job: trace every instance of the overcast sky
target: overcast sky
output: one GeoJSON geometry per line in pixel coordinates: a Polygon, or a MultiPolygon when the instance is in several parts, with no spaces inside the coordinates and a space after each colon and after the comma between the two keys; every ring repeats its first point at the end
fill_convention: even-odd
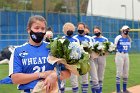
{"type": "Polygon", "coordinates": [[[117,18],[124,18],[125,20],[125,10],[126,12],[126,19],[128,19],[132,20],[132,1],[134,1],[134,19],[136,20],[140,20],[140,0],[89,0],[87,11],[87,15],[92,15],[90,14],[95,15],[99,15],[112,17],[117,18]],[[126,7],[121,7],[121,5],[125,5],[127,7],[125,8],[126,7]]]}

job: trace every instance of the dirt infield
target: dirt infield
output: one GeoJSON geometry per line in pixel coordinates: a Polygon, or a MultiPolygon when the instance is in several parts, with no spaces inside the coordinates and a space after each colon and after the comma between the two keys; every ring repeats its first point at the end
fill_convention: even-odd
{"type": "MultiPolygon", "coordinates": [[[[132,93],[140,93],[140,85],[136,85],[138,86],[134,86],[127,89],[132,93]]],[[[117,92],[112,92],[115,93],[117,92]]]]}

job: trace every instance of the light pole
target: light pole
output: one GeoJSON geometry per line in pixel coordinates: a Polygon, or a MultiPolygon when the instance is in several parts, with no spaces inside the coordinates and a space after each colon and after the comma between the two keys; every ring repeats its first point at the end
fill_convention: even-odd
{"type": "Polygon", "coordinates": [[[77,22],[80,22],[81,21],[80,14],[80,0],[77,0],[77,22]]]}
{"type": "Polygon", "coordinates": [[[43,7],[44,17],[46,20],[46,0],[43,1],[43,7]]]}
{"type": "MultiPolygon", "coordinates": [[[[135,11],[134,6],[134,0],[132,0],[132,28],[134,28],[134,16],[135,12],[133,11],[135,11]]],[[[140,2],[140,0],[136,0],[139,2],[140,2]]]]}
{"type": "Polygon", "coordinates": [[[132,28],[134,28],[134,0],[132,0],[132,28]]]}
{"type": "Polygon", "coordinates": [[[120,6],[125,8],[125,23],[126,25],[127,13],[127,9],[126,5],[122,5],[120,6]]]}

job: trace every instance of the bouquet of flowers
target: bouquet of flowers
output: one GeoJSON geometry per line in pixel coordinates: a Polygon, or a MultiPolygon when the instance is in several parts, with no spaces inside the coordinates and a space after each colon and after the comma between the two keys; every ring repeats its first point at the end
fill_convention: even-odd
{"type": "Polygon", "coordinates": [[[109,41],[105,42],[102,42],[104,43],[98,42],[97,42],[93,45],[93,49],[92,50],[99,55],[103,56],[101,55],[107,55],[105,54],[111,53],[115,51],[116,47],[112,42],[107,42],[109,41]]]}
{"type": "Polygon", "coordinates": [[[82,41],[81,44],[81,45],[84,49],[86,53],[87,52],[90,54],[92,51],[92,47],[88,41],[82,41]]]}
{"type": "MultiPolygon", "coordinates": [[[[49,49],[50,47],[50,54],[47,59],[50,64],[55,64],[56,62],[56,68],[57,74],[59,74],[61,70],[59,67],[62,63],[64,65],[66,69],[67,69],[72,73],[76,75],[83,75],[87,73],[87,71],[88,73],[90,69],[89,60],[89,55],[88,53],[84,51],[83,46],[82,46],[77,42],[69,42],[69,40],[67,39],[63,39],[59,38],[53,41],[50,41],[50,43],[48,47],[49,49]]],[[[33,88],[33,93],[46,93],[46,88],[41,86],[43,85],[43,81],[41,79],[36,85],[34,89],[33,88]]],[[[61,84],[62,84],[59,77],[58,78],[58,82],[56,82],[56,86],[55,84],[53,90],[48,93],[58,93],[58,87],[59,89],[61,88],[61,84]]]]}
{"type": "Polygon", "coordinates": [[[105,52],[109,52],[110,53],[115,52],[116,49],[116,45],[111,42],[104,42],[103,44],[105,47],[105,52]]]}
{"type": "Polygon", "coordinates": [[[52,60],[49,60],[49,62],[53,64],[53,62],[58,62],[64,64],[66,68],[72,72],[73,73],[77,75],[83,75],[87,73],[90,69],[89,60],[89,54],[84,51],[83,46],[82,46],[77,42],[69,42],[69,40],[67,39],[63,39],[59,38],[57,39],[52,42],[51,41],[49,46],[50,50],[51,56],[52,57],[54,58],[50,58],[50,56],[47,58],[52,60]]]}

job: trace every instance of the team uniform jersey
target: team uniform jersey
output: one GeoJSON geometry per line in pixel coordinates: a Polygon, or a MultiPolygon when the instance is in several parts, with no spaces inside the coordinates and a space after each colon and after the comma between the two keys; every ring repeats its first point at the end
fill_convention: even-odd
{"type": "Polygon", "coordinates": [[[115,42],[114,43],[117,47],[117,52],[121,52],[128,53],[129,50],[131,46],[131,42],[130,42],[129,38],[124,38],[120,35],[119,35],[115,38],[115,42]]]}
{"type": "Polygon", "coordinates": [[[92,37],[88,35],[85,35],[85,37],[89,38],[92,43],[92,37]]]}
{"type": "Polygon", "coordinates": [[[91,41],[98,42],[102,42],[100,43],[105,42],[109,40],[107,38],[103,36],[99,37],[93,36],[92,38],[93,40],[91,41]]]}
{"type": "MultiPolygon", "coordinates": [[[[16,48],[15,49],[15,50],[12,56],[10,64],[10,68],[9,75],[13,74],[14,73],[24,73],[28,74],[32,73],[43,72],[48,70],[52,70],[54,69],[54,65],[52,65],[48,63],[47,58],[49,53],[49,49],[47,47],[46,49],[47,43],[43,42],[42,43],[40,46],[35,46],[31,45],[28,43],[26,43],[16,48]]],[[[19,90],[32,89],[33,89],[36,84],[39,81],[37,80],[30,82],[26,84],[20,84],[18,87],[19,90]]]]}
{"type": "Polygon", "coordinates": [[[90,43],[89,41],[90,45],[91,46],[93,47],[93,43],[95,42],[93,38],[92,40],[92,37],[88,35],[86,35],[84,36],[90,39],[90,43]]]}
{"type": "Polygon", "coordinates": [[[63,36],[62,38],[68,39],[70,42],[78,42],[78,40],[77,39],[70,36],[63,36]]]}
{"type": "Polygon", "coordinates": [[[86,35],[82,36],[84,35],[77,35],[73,36],[73,37],[78,39],[80,44],[81,44],[82,41],[89,42],[90,43],[91,42],[90,37],[89,39],[86,35]]]}

